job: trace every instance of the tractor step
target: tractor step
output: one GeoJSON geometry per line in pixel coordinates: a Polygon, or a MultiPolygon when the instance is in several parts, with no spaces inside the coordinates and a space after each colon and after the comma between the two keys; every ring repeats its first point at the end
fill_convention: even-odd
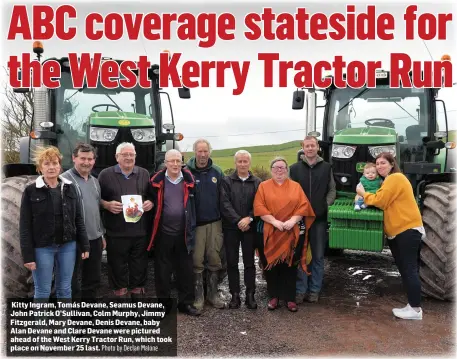
{"type": "Polygon", "coordinates": [[[354,211],[354,201],[350,198],[340,198],[335,200],[334,204],[329,207],[328,218],[330,223],[329,230],[329,248],[349,249],[356,250],[379,252],[383,250],[384,243],[383,220],[383,211],[379,209],[372,207],[358,211],[354,211]]]}

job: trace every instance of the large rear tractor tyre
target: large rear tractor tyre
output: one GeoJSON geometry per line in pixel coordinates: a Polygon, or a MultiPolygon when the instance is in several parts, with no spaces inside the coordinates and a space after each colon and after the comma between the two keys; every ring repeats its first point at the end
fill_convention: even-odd
{"type": "Polygon", "coordinates": [[[456,248],[455,237],[456,222],[455,221],[456,189],[456,184],[440,182],[431,184],[426,187],[425,194],[424,207],[422,215],[424,226],[426,233],[426,237],[423,241],[420,256],[421,260],[420,275],[422,286],[422,291],[424,295],[440,300],[454,300],[455,278],[455,270],[456,266],[455,255],[456,248]]]}
{"type": "Polygon", "coordinates": [[[34,289],[32,276],[31,272],[24,267],[21,253],[19,231],[20,210],[22,195],[26,186],[36,180],[37,176],[19,176],[4,179],[1,192],[2,211],[1,215],[2,219],[2,228],[1,232],[2,242],[2,260],[3,288],[4,298],[32,298],[34,289]]]}

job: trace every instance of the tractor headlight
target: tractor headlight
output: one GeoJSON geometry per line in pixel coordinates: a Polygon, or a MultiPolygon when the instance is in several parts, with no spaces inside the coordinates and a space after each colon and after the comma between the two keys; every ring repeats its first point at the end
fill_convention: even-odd
{"type": "Polygon", "coordinates": [[[151,142],[155,141],[155,129],[153,128],[143,128],[139,129],[131,129],[131,132],[133,137],[135,141],[140,142],[151,142]]]}
{"type": "Polygon", "coordinates": [[[90,137],[91,141],[104,142],[110,142],[114,140],[117,134],[118,130],[119,129],[111,128],[95,127],[91,127],[90,133],[90,137]]]}
{"type": "Polygon", "coordinates": [[[386,145],[384,146],[370,146],[368,147],[370,155],[374,158],[376,158],[380,153],[387,152],[394,156],[395,158],[396,154],[396,150],[395,145],[386,145]]]}
{"type": "Polygon", "coordinates": [[[332,157],[337,158],[347,159],[352,157],[354,155],[356,148],[356,146],[341,145],[333,145],[332,150],[332,157]]]}

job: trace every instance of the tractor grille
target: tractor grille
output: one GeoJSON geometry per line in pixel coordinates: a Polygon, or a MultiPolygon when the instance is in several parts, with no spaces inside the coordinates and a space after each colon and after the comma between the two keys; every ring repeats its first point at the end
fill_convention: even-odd
{"type": "Polygon", "coordinates": [[[135,165],[145,168],[151,173],[153,172],[155,164],[155,149],[156,143],[143,144],[134,140],[131,134],[130,128],[120,128],[114,141],[111,143],[90,142],[97,148],[97,159],[93,170],[94,174],[98,176],[98,173],[103,169],[117,164],[115,156],[117,146],[123,142],[129,142],[134,144],[137,156],[136,158],[135,165]]]}
{"type": "Polygon", "coordinates": [[[374,158],[370,155],[367,145],[354,145],[357,146],[356,150],[354,154],[351,159],[346,159],[332,158],[332,167],[336,184],[337,191],[348,191],[355,192],[356,187],[362,175],[362,173],[357,172],[356,167],[357,163],[362,162],[364,163],[369,162],[375,162],[374,158]],[[346,177],[348,181],[344,184],[341,180],[342,177],[346,177]]]}

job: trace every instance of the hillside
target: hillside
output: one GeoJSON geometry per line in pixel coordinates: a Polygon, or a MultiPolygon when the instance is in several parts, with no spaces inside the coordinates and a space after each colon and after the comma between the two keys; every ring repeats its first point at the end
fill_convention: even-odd
{"type": "MultiPolygon", "coordinates": [[[[231,168],[234,168],[234,155],[238,150],[243,149],[251,153],[252,157],[251,167],[259,166],[266,169],[269,168],[269,164],[272,159],[277,156],[285,157],[289,164],[290,164],[296,161],[297,152],[301,147],[301,141],[297,140],[281,144],[232,148],[228,149],[216,150],[213,151],[211,157],[215,163],[224,170],[231,168]]],[[[184,155],[186,161],[193,156],[193,152],[186,152],[184,155]]]]}

